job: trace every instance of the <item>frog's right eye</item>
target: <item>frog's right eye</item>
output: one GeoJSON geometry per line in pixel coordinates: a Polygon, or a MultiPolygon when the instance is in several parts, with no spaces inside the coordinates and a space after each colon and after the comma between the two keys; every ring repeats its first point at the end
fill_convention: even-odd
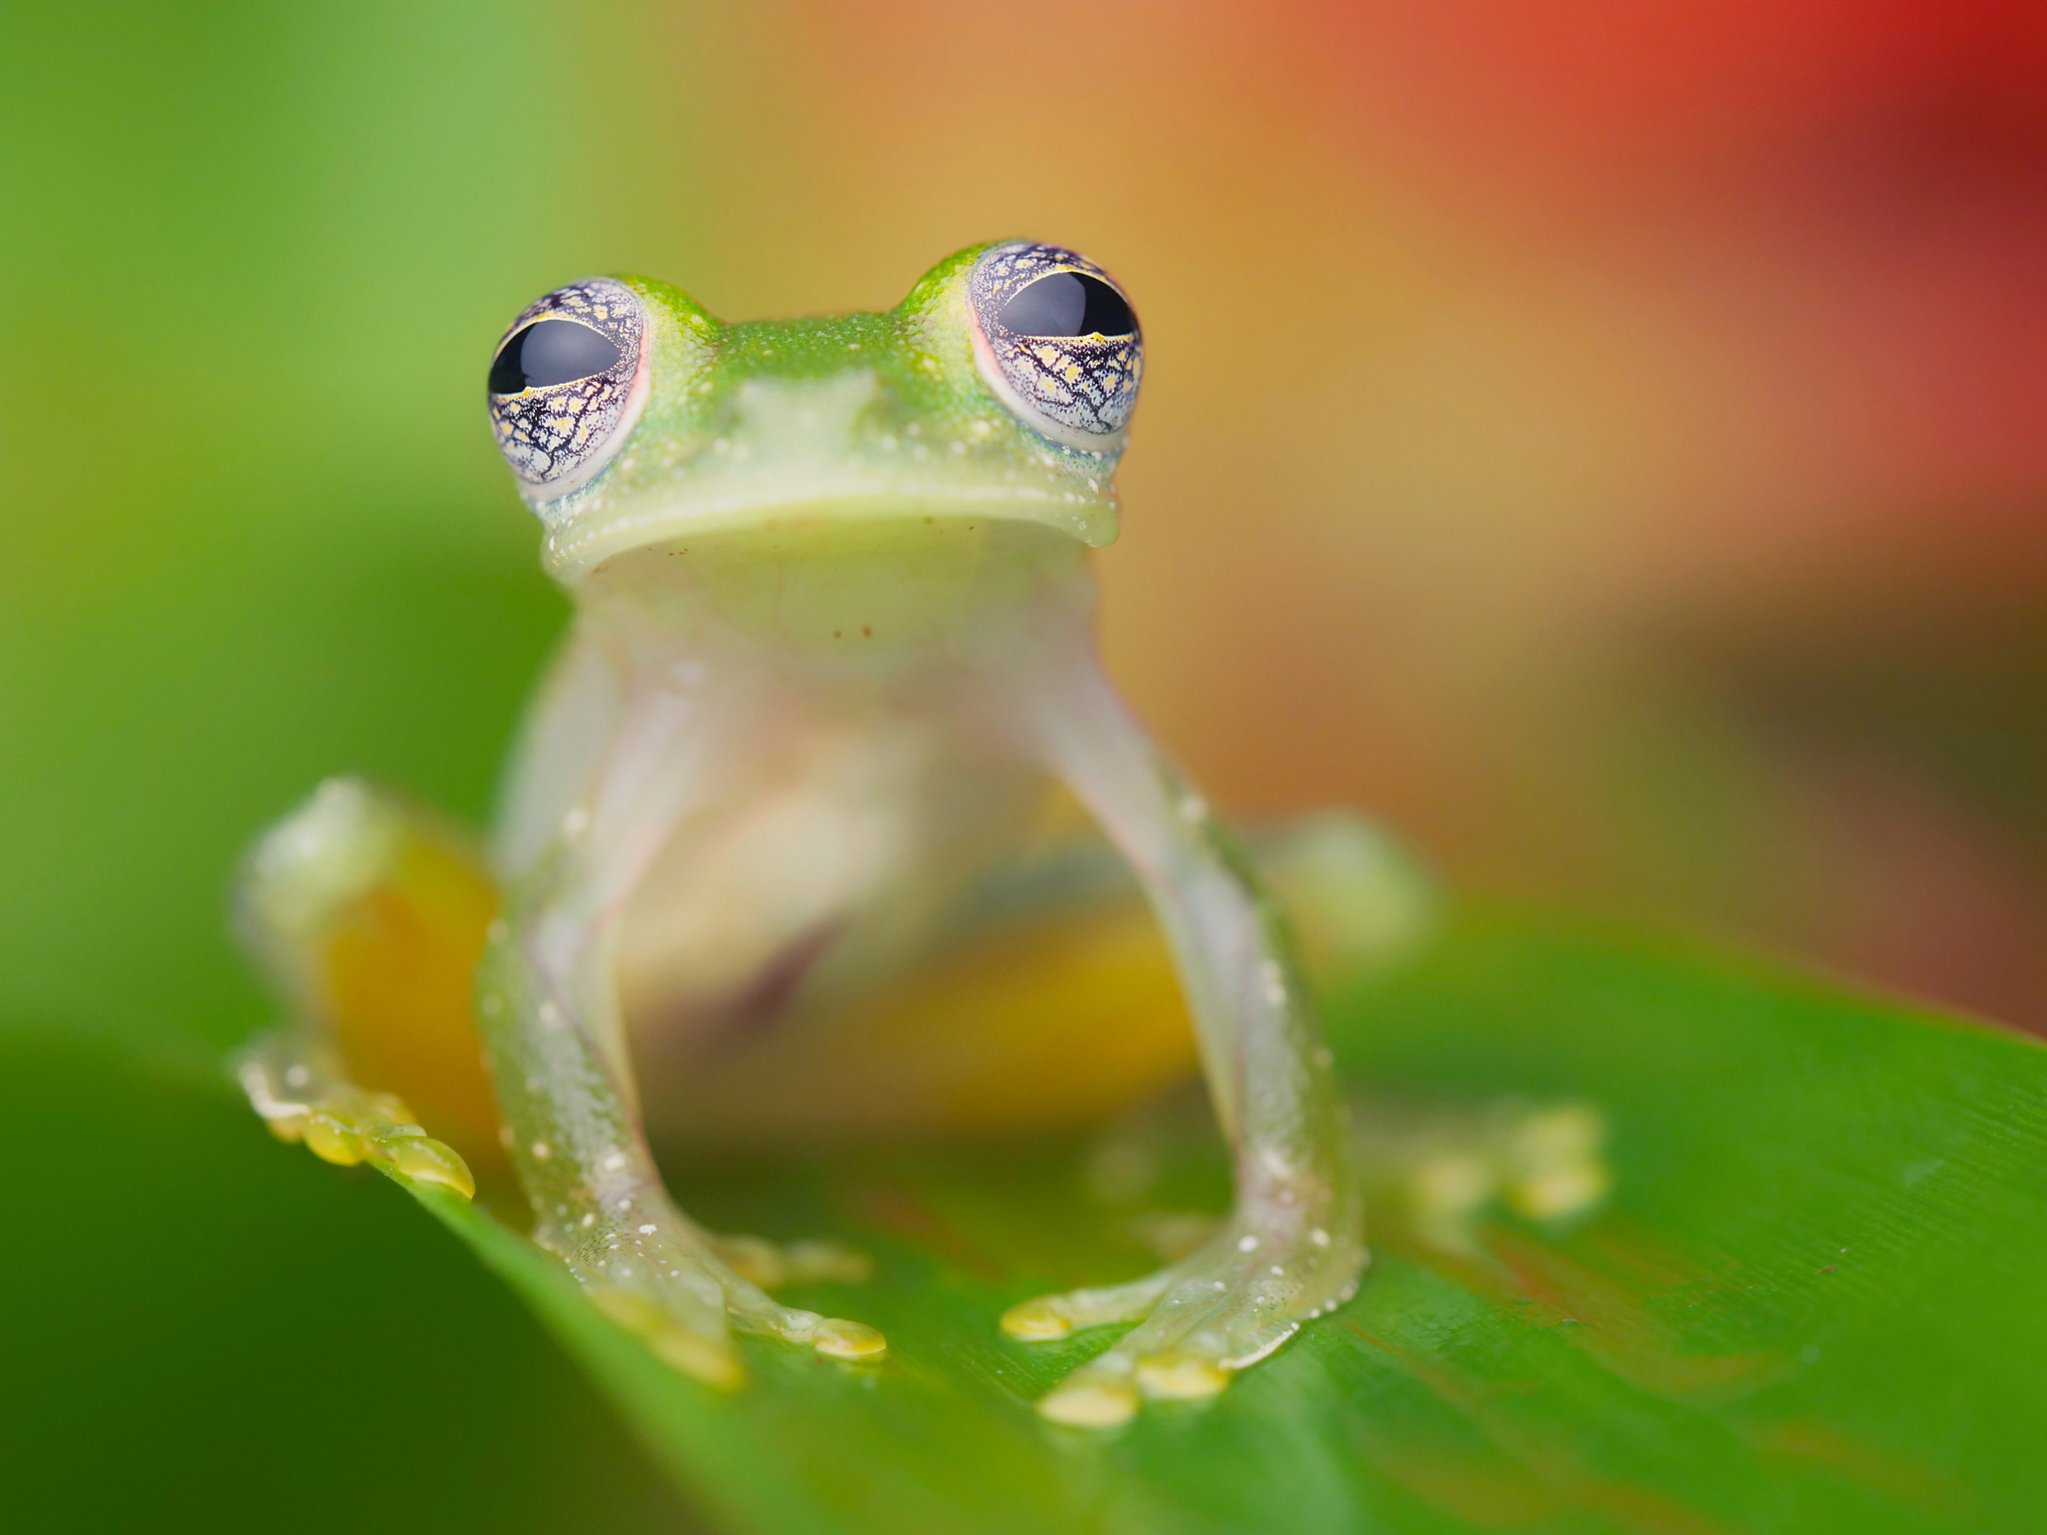
{"type": "Polygon", "coordinates": [[[545,499],[555,499],[593,479],[628,435],[646,391],[643,343],[647,327],[643,304],[629,286],[601,277],[558,288],[527,308],[508,328],[493,357],[488,380],[488,405],[498,444],[515,473],[545,499]]]}
{"type": "Polygon", "coordinates": [[[968,279],[967,296],[974,327],[974,358],[988,387],[1036,432],[1064,446],[1106,456],[1120,452],[1143,372],[1143,342],[1137,318],[1124,292],[1102,268],[1072,250],[1050,245],[1022,242],[990,247],[977,260],[968,279]]]}

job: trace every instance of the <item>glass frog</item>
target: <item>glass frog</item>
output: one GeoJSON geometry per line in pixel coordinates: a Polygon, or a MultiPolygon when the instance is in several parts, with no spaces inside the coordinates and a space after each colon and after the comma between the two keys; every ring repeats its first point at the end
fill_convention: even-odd
{"type": "MultiPolygon", "coordinates": [[[[1211,1395],[1355,1290],[1367,1257],[1331,1065],[1279,916],[1247,859],[1104,678],[1095,655],[1090,551],[1117,534],[1116,471],[1145,369],[1142,334],[1127,292],[1085,256],[1049,244],[1002,241],[945,259],[894,310],[774,323],[721,324],[673,286],[633,277],[581,280],[542,296],[512,322],[489,364],[489,419],[576,616],[532,706],[486,849],[423,807],[355,779],[333,780],[256,846],[238,892],[240,927],[289,1018],[241,1059],[242,1084],[274,1132],[338,1163],[377,1161],[403,1177],[473,1194],[470,1160],[507,1159],[532,1209],[533,1238],[663,1359],[709,1383],[737,1384],[736,1330],[855,1359],[885,1350],[874,1328],[779,1304],[769,1291],[789,1279],[856,1274],[858,1259],[826,1243],[782,1247],[710,1233],[671,1202],[649,1147],[669,1135],[794,1136],[865,1128],[992,1129],[1107,1110],[1182,1067],[1189,1031],[1234,1162],[1234,1209],[1197,1250],[1146,1278],[1023,1301],[999,1322],[1019,1342],[1135,1324],[1039,1403],[1057,1422],[1111,1425],[1152,1399],[1211,1395]],[[1053,799],[1107,837],[1065,842],[1053,799]],[[1146,899],[1115,895],[1120,870],[1146,899]]],[[[1362,824],[1338,817],[1276,840],[1266,858],[1314,943],[1337,949],[1369,930],[1383,854],[1362,824]]]]}

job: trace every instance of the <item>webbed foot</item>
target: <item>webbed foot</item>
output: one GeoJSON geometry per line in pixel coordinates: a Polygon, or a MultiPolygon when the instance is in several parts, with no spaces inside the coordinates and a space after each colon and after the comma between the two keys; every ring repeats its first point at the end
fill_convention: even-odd
{"type": "Polygon", "coordinates": [[[1241,1371],[1277,1350],[1305,1322],[1341,1304],[1355,1292],[1366,1258],[1353,1221],[1322,1219],[1285,1209],[1233,1220],[1188,1257],[1137,1282],[1040,1297],[1010,1308],[1000,1323],[1007,1336],[1028,1342],[1055,1339],[1079,1330],[1121,1322],[1138,1324],[1107,1351],[1080,1367],[1038,1402],[1039,1412],[1052,1421],[1079,1427],[1112,1427],[1134,1416],[1142,1400],[1190,1399],[1216,1395],[1241,1371]]]}

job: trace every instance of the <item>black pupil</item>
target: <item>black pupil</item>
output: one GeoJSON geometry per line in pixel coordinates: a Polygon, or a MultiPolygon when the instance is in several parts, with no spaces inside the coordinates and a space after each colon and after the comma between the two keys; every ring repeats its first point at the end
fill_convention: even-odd
{"type": "Polygon", "coordinates": [[[1069,271],[1054,273],[1035,280],[1008,300],[997,317],[1000,324],[1014,335],[1038,337],[1124,336],[1136,332],[1136,320],[1127,302],[1111,285],[1090,275],[1069,271]]]}
{"type": "Polygon", "coordinates": [[[540,319],[511,337],[499,352],[489,373],[488,390],[495,395],[513,395],[528,389],[586,378],[608,371],[620,361],[620,348],[606,336],[577,322],[540,319]]]}

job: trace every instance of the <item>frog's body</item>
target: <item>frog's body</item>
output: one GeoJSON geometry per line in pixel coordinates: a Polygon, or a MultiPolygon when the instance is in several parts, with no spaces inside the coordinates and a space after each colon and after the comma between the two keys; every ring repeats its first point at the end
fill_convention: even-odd
{"type": "MultiPolygon", "coordinates": [[[[645,1133],[789,1136],[886,1125],[967,1128],[1099,1110],[1165,1077],[1189,1054],[1168,993],[1176,969],[1238,1173],[1238,1209],[1212,1243],[1149,1281],[1027,1303],[1003,1320],[1022,1339],[1127,1319],[1141,1324],[1044,1403],[1064,1421],[1114,1421],[1149,1395],[1208,1393],[1352,1289],[1365,1258],[1327,1065],[1281,931],[1234,849],[1105,684],[1092,655],[1089,550],[1115,533],[1113,473],[1142,366],[1128,302],[1098,267],[1055,247],[1008,243],[961,252],[886,314],[724,328],[662,284],[597,279],[551,293],[513,323],[491,372],[498,439],[546,529],[546,563],[577,599],[577,621],[534,707],[487,856],[424,813],[355,783],[333,784],[259,848],[244,895],[245,925],[299,1020],[249,1055],[243,1079],[272,1126],[336,1160],[383,1159],[407,1175],[467,1188],[468,1168],[400,1103],[351,1084],[406,1088],[431,1124],[475,1155],[495,1122],[534,1210],[536,1241],[562,1257],[604,1307],[679,1366],[711,1379],[736,1378],[727,1327],[773,1334],[849,1357],[881,1350],[873,1330],[776,1305],[751,1280],[789,1270],[696,1228],[664,1196],[645,1133]],[[1140,926],[1113,864],[1060,829],[1062,791],[1100,823],[1157,915],[1172,956],[1140,926]],[[464,1064],[462,997],[481,957],[476,1009],[495,1092],[464,1064]]],[[[1327,948],[1369,927],[1376,854],[1353,829],[1294,842],[1283,859],[1327,948]]]]}

